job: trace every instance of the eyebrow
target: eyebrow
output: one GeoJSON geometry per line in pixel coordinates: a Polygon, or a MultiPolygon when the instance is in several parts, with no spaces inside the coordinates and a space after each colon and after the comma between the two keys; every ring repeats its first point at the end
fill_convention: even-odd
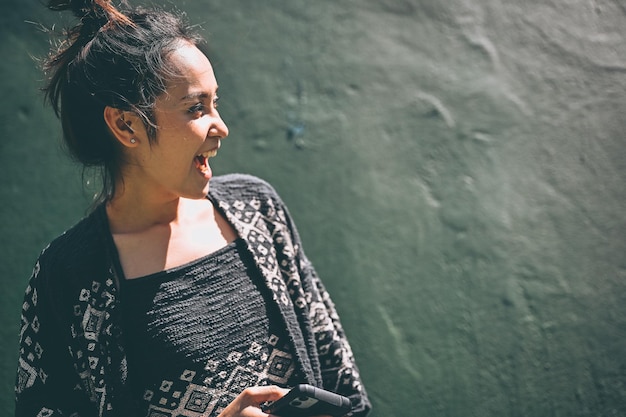
{"type": "MultiPolygon", "coordinates": [[[[211,94],[204,92],[194,92],[196,93],[191,93],[184,96],[179,100],[182,101],[196,99],[205,99],[211,96],[211,94]]],[[[216,96],[217,94],[217,89],[216,87],[215,94],[216,96]]]]}

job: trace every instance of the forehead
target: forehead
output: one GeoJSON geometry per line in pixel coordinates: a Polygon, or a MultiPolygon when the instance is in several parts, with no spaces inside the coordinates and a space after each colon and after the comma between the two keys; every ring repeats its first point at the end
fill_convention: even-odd
{"type": "Polygon", "coordinates": [[[177,75],[171,78],[167,84],[166,95],[169,100],[174,100],[178,101],[186,96],[200,94],[214,94],[217,89],[217,82],[214,75],[213,69],[207,57],[196,47],[190,44],[184,44],[170,54],[168,58],[177,75]]]}

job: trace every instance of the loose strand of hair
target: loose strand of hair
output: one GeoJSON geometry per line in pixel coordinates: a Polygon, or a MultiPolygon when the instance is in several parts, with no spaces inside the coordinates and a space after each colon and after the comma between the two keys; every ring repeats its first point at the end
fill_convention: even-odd
{"type": "Polygon", "coordinates": [[[61,90],[68,77],[68,69],[70,63],[80,52],[83,49],[84,45],[77,41],[79,37],[77,32],[78,26],[67,31],[67,37],[59,46],[56,53],[50,55],[44,65],[44,70],[46,74],[51,74],[47,85],[44,89],[44,98],[52,107],[58,118],[60,115],[60,110],[61,90]]]}
{"type": "Polygon", "coordinates": [[[110,0],[94,0],[94,3],[100,7],[106,14],[108,18],[108,23],[104,26],[109,27],[114,24],[116,24],[119,26],[135,26],[134,22],[127,16],[112,5],[110,0]]]}

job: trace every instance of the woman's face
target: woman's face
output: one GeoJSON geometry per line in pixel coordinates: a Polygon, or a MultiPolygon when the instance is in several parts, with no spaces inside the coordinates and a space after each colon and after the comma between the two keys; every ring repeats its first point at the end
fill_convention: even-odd
{"type": "Polygon", "coordinates": [[[169,82],[166,91],[156,100],[155,111],[155,120],[158,127],[155,143],[151,143],[145,138],[141,142],[136,163],[143,181],[142,189],[165,194],[172,197],[205,198],[212,173],[208,159],[215,156],[222,140],[228,135],[228,129],[217,111],[217,92],[218,86],[210,62],[202,52],[191,44],[184,44],[168,57],[180,75],[169,82]]]}

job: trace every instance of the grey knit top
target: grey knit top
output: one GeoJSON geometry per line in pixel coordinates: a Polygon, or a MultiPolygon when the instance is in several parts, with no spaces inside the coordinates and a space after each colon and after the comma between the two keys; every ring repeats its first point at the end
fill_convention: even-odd
{"type": "Polygon", "coordinates": [[[179,416],[216,415],[238,394],[248,386],[274,384],[287,387],[305,381],[296,374],[292,352],[279,311],[268,302],[267,288],[262,285],[262,277],[245,251],[243,240],[239,239],[214,253],[184,265],[140,278],[123,281],[120,292],[124,315],[123,328],[127,343],[129,379],[140,415],[161,415],[174,409],[179,416]],[[206,386],[215,387],[209,391],[206,386]]]}

